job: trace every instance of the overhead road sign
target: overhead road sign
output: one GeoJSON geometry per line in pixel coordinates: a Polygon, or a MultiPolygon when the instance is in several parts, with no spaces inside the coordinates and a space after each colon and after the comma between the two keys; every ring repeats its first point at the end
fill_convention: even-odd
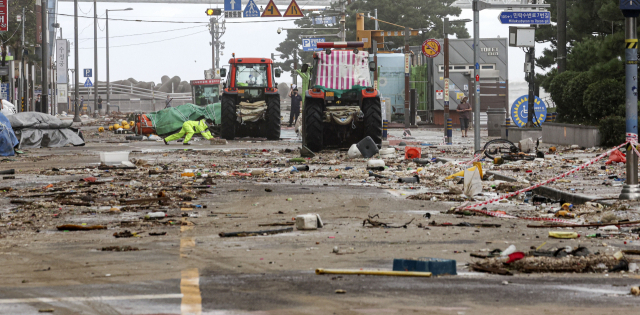
{"type": "Polygon", "coordinates": [[[87,78],[86,82],[84,83],[84,87],[93,87],[93,85],[90,79],[91,78],[87,78]]]}
{"type": "Polygon", "coordinates": [[[249,0],[243,12],[243,17],[247,18],[248,17],[260,17],[260,11],[258,7],[255,3],[254,0],[249,0]]]}
{"type": "Polygon", "coordinates": [[[282,17],[282,15],[273,1],[274,0],[270,0],[265,9],[261,17],[282,17]]]}
{"type": "Polygon", "coordinates": [[[305,38],[307,39],[302,39],[303,49],[303,51],[319,51],[323,49],[317,48],[317,43],[320,42],[325,42],[325,38],[305,38]]]}
{"type": "Polygon", "coordinates": [[[512,11],[502,11],[498,18],[502,24],[542,24],[547,25],[551,24],[551,15],[549,11],[522,11],[518,12],[512,11]]]}
{"type": "Polygon", "coordinates": [[[437,40],[433,39],[428,39],[423,42],[422,49],[422,54],[427,57],[429,58],[433,58],[439,55],[441,48],[440,44],[437,40]]]}
{"type": "Polygon", "coordinates": [[[304,16],[301,11],[300,7],[298,5],[295,0],[292,0],[290,4],[284,14],[283,17],[302,17],[304,16]]]}
{"type": "Polygon", "coordinates": [[[224,3],[224,10],[227,11],[242,11],[241,4],[241,0],[225,0],[224,3]]]}

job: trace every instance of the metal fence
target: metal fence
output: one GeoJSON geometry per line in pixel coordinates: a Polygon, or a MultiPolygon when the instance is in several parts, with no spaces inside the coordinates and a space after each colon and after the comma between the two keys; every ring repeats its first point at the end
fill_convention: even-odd
{"type": "MultiPolygon", "coordinates": [[[[168,93],[147,89],[117,84],[110,84],[110,111],[135,112],[137,111],[145,113],[159,110],[165,108],[165,101],[168,95],[172,100],[170,105],[173,107],[193,102],[191,93],[168,93]]],[[[107,89],[106,84],[100,84],[96,91],[95,87],[86,87],[82,86],[78,89],[80,97],[84,97],[84,104],[88,109],[92,113],[95,107],[94,100],[94,96],[96,92],[100,95],[103,101],[103,109],[106,110],[107,102],[106,98],[107,94],[107,89]]],[[[73,112],[74,96],[75,90],[72,86],[69,92],[69,101],[68,108],[60,110],[65,110],[69,112],[73,112]]]]}

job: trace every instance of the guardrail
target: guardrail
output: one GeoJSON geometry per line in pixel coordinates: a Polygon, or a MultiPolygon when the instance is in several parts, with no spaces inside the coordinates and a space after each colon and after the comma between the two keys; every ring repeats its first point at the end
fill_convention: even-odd
{"type": "MultiPolygon", "coordinates": [[[[116,84],[110,84],[110,95],[117,95],[126,94],[136,98],[140,98],[160,100],[166,99],[167,95],[176,100],[191,100],[191,93],[168,93],[131,86],[116,84]]],[[[95,87],[88,87],[80,86],[78,90],[81,96],[94,95],[96,91],[95,87]]],[[[107,95],[107,89],[106,84],[100,84],[97,91],[100,95],[107,95]]],[[[74,87],[71,87],[69,93],[70,97],[74,95],[75,91],[74,87]]]]}

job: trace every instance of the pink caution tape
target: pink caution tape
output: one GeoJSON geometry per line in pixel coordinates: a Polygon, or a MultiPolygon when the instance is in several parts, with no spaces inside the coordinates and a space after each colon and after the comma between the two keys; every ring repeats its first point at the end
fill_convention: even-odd
{"type": "Polygon", "coordinates": [[[477,212],[496,217],[515,218],[538,221],[544,221],[561,222],[571,224],[573,222],[558,219],[544,218],[531,218],[510,216],[492,212],[473,209],[474,208],[487,205],[501,200],[510,198],[553,182],[557,180],[565,177],[583,169],[593,164],[599,160],[607,156],[612,152],[620,148],[630,142],[626,142],[613,148],[593,159],[571,170],[552,178],[534,185],[517,191],[502,195],[502,196],[479,203],[467,206],[462,209],[477,212]]]}

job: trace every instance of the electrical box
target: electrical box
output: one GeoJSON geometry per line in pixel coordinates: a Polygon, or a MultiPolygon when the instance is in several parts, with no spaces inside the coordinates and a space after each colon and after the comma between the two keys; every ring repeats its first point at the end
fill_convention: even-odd
{"type": "Polygon", "coordinates": [[[517,27],[509,26],[509,47],[535,47],[535,28],[531,27],[517,27]]]}
{"type": "Polygon", "coordinates": [[[525,62],[524,65],[524,72],[526,73],[530,73],[531,71],[532,66],[531,62],[525,62]]]}

